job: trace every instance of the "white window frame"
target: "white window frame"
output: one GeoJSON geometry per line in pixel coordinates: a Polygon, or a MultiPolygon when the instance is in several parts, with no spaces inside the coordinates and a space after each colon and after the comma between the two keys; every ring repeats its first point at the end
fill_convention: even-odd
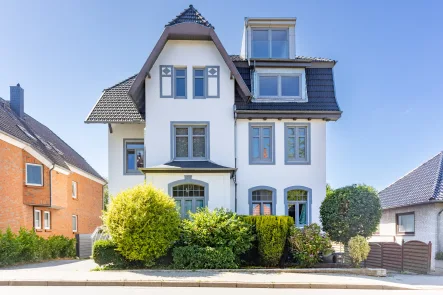
{"type": "Polygon", "coordinates": [[[77,199],[78,195],[78,183],[76,181],[72,181],[72,198],[77,199]]]}
{"type": "Polygon", "coordinates": [[[257,95],[257,99],[261,99],[266,100],[264,99],[279,100],[291,100],[289,101],[298,100],[303,100],[303,85],[302,81],[304,76],[300,73],[257,73],[257,84],[256,82],[257,87],[256,91],[257,95]],[[299,95],[297,96],[283,96],[282,93],[282,87],[281,78],[284,77],[298,77],[299,79],[299,95]],[[277,96],[262,96],[260,93],[260,77],[277,77],[277,96]]]}
{"type": "Polygon", "coordinates": [[[71,224],[73,220],[74,217],[75,219],[75,228],[76,229],[72,228],[72,232],[77,232],[78,230],[78,216],[76,215],[72,215],[71,224]]]}
{"type": "Polygon", "coordinates": [[[40,230],[42,226],[42,219],[41,210],[34,210],[34,228],[40,230]],[[38,219],[37,218],[38,215],[38,219]],[[38,220],[38,224],[37,223],[38,220]]]}
{"type": "Polygon", "coordinates": [[[44,229],[47,230],[51,229],[51,216],[50,211],[44,211],[43,217],[43,221],[44,229]],[[45,215],[49,216],[48,217],[48,221],[46,224],[46,220],[45,215]]]}
{"type": "Polygon", "coordinates": [[[25,181],[26,185],[31,186],[43,186],[43,174],[44,170],[43,169],[43,165],[40,164],[26,163],[26,170],[25,181]],[[41,171],[41,182],[40,184],[32,183],[28,183],[28,176],[27,178],[28,172],[28,166],[36,166],[40,167],[41,171]]]}
{"type": "Polygon", "coordinates": [[[266,58],[273,59],[289,59],[290,54],[289,29],[287,28],[271,28],[257,27],[253,27],[251,31],[251,44],[250,42],[251,48],[251,58],[254,59],[268,59],[266,58]],[[272,57],[272,31],[286,31],[287,43],[287,48],[288,56],[286,57],[272,57]],[[268,48],[269,56],[265,57],[255,57],[254,54],[254,45],[253,47],[254,42],[253,35],[254,31],[267,31],[268,37],[267,41],[268,43],[268,48]]]}

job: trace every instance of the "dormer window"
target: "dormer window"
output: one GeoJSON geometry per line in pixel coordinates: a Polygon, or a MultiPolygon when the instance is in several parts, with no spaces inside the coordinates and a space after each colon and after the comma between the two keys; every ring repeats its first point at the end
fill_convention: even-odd
{"type": "Polygon", "coordinates": [[[264,74],[260,73],[258,76],[258,98],[277,99],[301,99],[301,87],[302,89],[301,80],[301,74],[264,74]]]}
{"type": "Polygon", "coordinates": [[[289,54],[288,29],[258,29],[252,29],[252,58],[276,58],[285,59],[289,58],[289,54]]]}

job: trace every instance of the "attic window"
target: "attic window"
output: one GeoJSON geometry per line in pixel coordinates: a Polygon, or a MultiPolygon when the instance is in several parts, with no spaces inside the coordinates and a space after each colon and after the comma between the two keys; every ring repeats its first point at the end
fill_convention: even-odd
{"type": "Polygon", "coordinates": [[[252,29],[252,58],[289,58],[289,54],[288,29],[252,29]]]}
{"type": "Polygon", "coordinates": [[[302,87],[302,79],[301,74],[273,74],[269,73],[265,74],[260,73],[258,76],[258,90],[258,98],[269,99],[302,99],[301,91],[302,87]]]}
{"type": "Polygon", "coordinates": [[[30,138],[34,140],[35,141],[37,140],[34,136],[29,133],[23,126],[19,125],[17,125],[18,128],[30,138]]]}

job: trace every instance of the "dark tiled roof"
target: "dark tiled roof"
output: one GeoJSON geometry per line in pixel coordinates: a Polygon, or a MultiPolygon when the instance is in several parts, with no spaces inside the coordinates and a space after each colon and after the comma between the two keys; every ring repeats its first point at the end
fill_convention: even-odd
{"type": "Polygon", "coordinates": [[[379,193],[381,204],[383,209],[394,208],[423,203],[435,200],[443,200],[443,185],[442,181],[443,175],[443,152],[441,152],[434,157],[392,184],[379,193]]]}
{"type": "Polygon", "coordinates": [[[117,122],[121,123],[130,122],[140,122],[144,121],[144,117],[138,110],[132,99],[129,97],[128,92],[137,75],[135,75],[115,85],[104,90],[102,95],[85,121],[87,123],[102,123],[117,122]]]}
{"type": "Polygon", "coordinates": [[[159,171],[168,171],[187,170],[218,171],[222,171],[220,172],[229,171],[233,171],[236,169],[220,165],[210,161],[173,161],[160,165],[151,167],[143,168],[142,171],[152,172],[159,171]]]}
{"type": "Polygon", "coordinates": [[[188,22],[195,23],[208,27],[215,29],[214,28],[191,4],[188,8],[183,11],[183,12],[176,16],[176,18],[171,21],[166,25],[164,26],[171,26],[176,24],[188,22]]]}
{"type": "MultiPolygon", "coordinates": [[[[338,61],[333,60],[333,59],[317,57],[298,56],[297,55],[295,59],[285,59],[285,61],[310,62],[332,62],[336,63],[338,61]]],[[[247,61],[247,59],[243,58],[239,55],[230,55],[231,58],[234,62],[247,61]]],[[[265,60],[270,60],[268,59],[262,59],[265,60]]]]}
{"type": "Polygon", "coordinates": [[[68,164],[76,167],[94,176],[104,180],[104,178],[98,173],[73,149],[47,127],[25,113],[23,120],[21,119],[9,108],[9,101],[6,101],[0,98],[0,131],[1,131],[26,143],[36,150],[50,161],[55,164],[69,170],[68,164]]]}

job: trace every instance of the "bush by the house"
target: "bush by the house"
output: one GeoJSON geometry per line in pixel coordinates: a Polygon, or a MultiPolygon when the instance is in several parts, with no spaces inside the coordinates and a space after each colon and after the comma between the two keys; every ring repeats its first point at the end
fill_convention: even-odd
{"type": "MultiPolygon", "coordinates": [[[[294,224],[292,217],[286,216],[242,216],[243,220],[253,226],[253,230],[256,237],[256,241],[254,246],[248,254],[252,254],[255,250],[258,253],[259,261],[255,263],[265,266],[277,266],[281,261],[287,245],[287,240],[289,236],[290,229],[294,224]]],[[[246,259],[253,259],[252,255],[246,255],[246,259]]]]}
{"type": "Polygon", "coordinates": [[[126,259],[142,261],[147,265],[153,264],[156,259],[166,254],[169,248],[172,247],[179,237],[180,216],[176,209],[175,201],[162,191],[150,185],[142,184],[124,191],[115,196],[104,215],[104,222],[110,235],[118,250],[126,259]]]}
{"type": "Polygon", "coordinates": [[[320,208],[321,222],[323,226],[323,230],[329,234],[330,238],[334,241],[346,244],[351,237],[358,235],[365,237],[371,236],[376,230],[381,217],[381,207],[379,198],[375,189],[369,186],[363,185],[353,185],[329,191],[320,208]]]}
{"type": "Polygon", "coordinates": [[[238,268],[238,264],[236,262],[236,256],[229,247],[201,247],[194,245],[192,246],[187,246],[177,247],[173,249],[173,267],[179,269],[227,269],[238,268]]]}
{"type": "Polygon", "coordinates": [[[122,269],[127,268],[138,268],[143,266],[143,263],[139,261],[130,261],[128,260],[116,250],[117,245],[116,247],[115,243],[109,240],[99,240],[94,243],[93,248],[93,259],[98,265],[103,266],[110,268],[122,269]]]}
{"type": "Polygon", "coordinates": [[[348,243],[349,255],[352,263],[354,267],[359,267],[361,263],[362,262],[366,260],[368,256],[370,251],[370,247],[368,242],[366,238],[361,236],[356,236],[351,238],[348,243]]]}
{"type": "Polygon", "coordinates": [[[320,255],[331,248],[331,242],[327,234],[323,235],[321,234],[321,230],[319,225],[315,224],[310,225],[306,226],[302,229],[296,228],[292,228],[289,240],[292,255],[296,262],[302,267],[312,267],[320,261],[320,255]]]}
{"type": "Polygon", "coordinates": [[[13,265],[19,263],[37,262],[50,259],[73,257],[75,257],[75,239],[70,239],[63,236],[52,236],[47,239],[39,236],[32,230],[28,230],[21,228],[17,234],[14,233],[8,228],[5,233],[0,232],[0,266],[4,266],[13,265]]]}
{"type": "Polygon", "coordinates": [[[435,259],[438,260],[443,260],[443,251],[440,251],[436,253],[435,259]]]}
{"type": "Polygon", "coordinates": [[[211,212],[208,208],[204,208],[195,213],[190,213],[190,218],[182,221],[182,242],[184,245],[193,246],[219,248],[229,248],[237,256],[244,253],[251,248],[254,237],[252,234],[251,225],[245,222],[237,215],[224,209],[216,209],[211,212]]]}

